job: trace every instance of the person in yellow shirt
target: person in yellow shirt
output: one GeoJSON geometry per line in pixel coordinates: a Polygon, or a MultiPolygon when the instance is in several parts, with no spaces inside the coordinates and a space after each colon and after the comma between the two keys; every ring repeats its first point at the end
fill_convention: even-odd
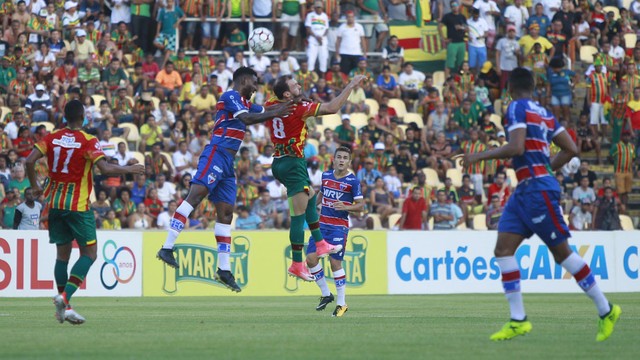
{"type": "Polygon", "coordinates": [[[146,123],[141,126],[140,131],[141,138],[140,147],[140,152],[150,151],[155,143],[163,141],[162,129],[157,125],[156,118],[152,115],[147,115],[146,119],[146,123]]]}
{"type": "Polygon", "coordinates": [[[120,220],[115,216],[115,211],[110,209],[107,213],[107,215],[106,219],[103,219],[101,229],[104,230],[120,230],[122,229],[120,220]]]}
{"type": "MultiPolygon", "coordinates": [[[[540,26],[536,23],[532,23],[529,27],[529,34],[522,37],[518,42],[522,49],[523,53],[523,58],[527,58],[530,52],[532,51],[534,44],[538,43],[542,46],[542,51],[545,52],[550,51],[549,58],[554,58],[555,49],[552,43],[547,39],[539,35],[540,26]]],[[[531,68],[532,64],[525,64],[525,66],[531,68]]]]}
{"type": "Polygon", "coordinates": [[[216,107],[216,100],[214,96],[209,93],[208,86],[202,86],[198,94],[191,101],[190,106],[195,109],[196,114],[197,118],[202,116],[206,113],[215,113],[216,107]]]}
{"type": "Polygon", "coordinates": [[[180,91],[179,100],[185,105],[189,104],[192,100],[199,92],[200,88],[203,86],[202,75],[198,70],[193,73],[190,81],[185,82],[180,91]]]}
{"type": "Polygon", "coordinates": [[[156,76],[156,96],[161,99],[163,99],[170,96],[172,92],[179,88],[183,85],[182,79],[179,73],[174,70],[174,65],[172,61],[167,61],[164,67],[156,76]]]}

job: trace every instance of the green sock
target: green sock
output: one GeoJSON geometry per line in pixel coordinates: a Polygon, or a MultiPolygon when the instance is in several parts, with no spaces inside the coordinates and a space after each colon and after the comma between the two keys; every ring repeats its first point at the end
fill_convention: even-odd
{"type": "Polygon", "coordinates": [[[71,274],[65,287],[66,301],[70,302],[72,296],[75,292],[81,285],[85,278],[90,268],[94,261],[87,256],[81,256],[75,264],[71,270],[71,274]]]}
{"type": "Polygon", "coordinates": [[[304,235],[304,223],[305,219],[304,215],[299,215],[297,216],[291,216],[290,236],[290,240],[292,248],[292,258],[294,262],[301,262],[303,259],[304,235]]]}
{"type": "Polygon", "coordinates": [[[67,282],[68,276],[68,261],[56,260],[54,270],[54,276],[58,291],[58,293],[62,293],[64,290],[67,282]]]}
{"type": "Polygon", "coordinates": [[[312,235],[314,242],[318,242],[323,240],[323,237],[319,229],[319,217],[317,211],[316,203],[317,199],[317,193],[309,201],[307,207],[305,211],[306,220],[312,235]]]}

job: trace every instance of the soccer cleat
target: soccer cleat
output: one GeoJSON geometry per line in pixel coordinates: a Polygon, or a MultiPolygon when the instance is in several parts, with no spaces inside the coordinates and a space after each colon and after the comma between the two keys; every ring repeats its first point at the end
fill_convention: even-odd
{"type": "Polygon", "coordinates": [[[611,305],[611,309],[609,313],[600,319],[598,325],[598,331],[596,341],[600,342],[605,340],[612,334],[615,325],[619,318],[621,314],[621,310],[620,306],[616,305],[611,305]]]}
{"type": "Polygon", "coordinates": [[[159,259],[169,266],[174,268],[178,268],[178,264],[174,256],[173,249],[168,249],[162,248],[158,251],[157,256],[158,260],[159,259]]]}
{"type": "Polygon", "coordinates": [[[85,318],[76,312],[70,307],[68,307],[65,311],[65,316],[64,320],[65,320],[73,325],[78,325],[82,324],[86,321],[85,318]]]}
{"type": "Polygon", "coordinates": [[[59,294],[54,297],[53,298],[53,305],[54,303],[56,309],[55,316],[59,323],[64,323],[65,319],[65,312],[67,305],[67,301],[66,301],[64,293],[63,294],[59,294]]]}
{"type": "Polygon", "coordinates": [[[324,258],[330,255],[331,254],[335,254],[341,251],[342,249],[342,245],[333,245],[328,243],[324,240],[315,243],[316,247],[316,253],[319,258],[324,258]]]}
{"type": "Polygon", "coordinates": [[[532,328],[532,323],[526,320],[522,321],[517,321],[511,320],[504,325],[501,330],[491,335],[490,340],[497,341],[508,340],[520,335],[524,335],[530,332],[532,328]]]}
{"type": "Polygon", "coordinates": [[[301,262],[292,262],[292,265],[290,266],[288,270],[288,274],[294,277],[296,277],[304,281],[309,281],[307,282],[315,281],[315,277],[310,273],[305,263],[301,262]]]}
{"type": "Polygon", "coordinates": [[[215,280],[219,281],[221,283],[234,292],[241,292],[242,289],[238,286],[232,273],[228,270],[222,270],[218,267],[217,271],[214,276],[215,280]]]}
{"type": "Polygon", "coordinates": [[[334,298],[333,293],[332,295],[331,292],[329,296],[321,296],[320,298],[320,302],[316,308],[317,311],[321,311],[325,310],[326,306],[334,301],[334,298]]]}
{"type": "Polygon", "coordinates": [[[332,315],[332,317],[341,317],[348,311],[348,307],[346,304],[342,306],[341,305],[337,305],[332,315]]]}

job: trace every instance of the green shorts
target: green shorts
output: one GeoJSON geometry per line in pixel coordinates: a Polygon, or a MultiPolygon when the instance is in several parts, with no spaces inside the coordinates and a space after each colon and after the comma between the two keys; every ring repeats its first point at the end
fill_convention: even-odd
{"type": "Polygon", "coordinates": [[[286,156],[273,159],[272,168],[273,176],[287,188],[287,195],[289,198],[300,192],[307,191],[311,184],[307,170],[306,160],[302,158],[286,156]]]}
{"type": "Polygon", "coordinates": [[[82,212],[76,211],[56,209],[50,209],[49,214],[49,231],[50,243],[58,245],[64,245],[70,243],[75,239],[79,246],[88,246],[95,245],[97,241],[95,218],[92,211],[86,211],[82,212]]]}
{"type": "Polygon", "coordinates": [[[464,61],[466,50],[466,45],[463,41],[458,43],[449,43],[447,46],[446,67],[455,71],[459,71],[461,66],[464,61]]]}

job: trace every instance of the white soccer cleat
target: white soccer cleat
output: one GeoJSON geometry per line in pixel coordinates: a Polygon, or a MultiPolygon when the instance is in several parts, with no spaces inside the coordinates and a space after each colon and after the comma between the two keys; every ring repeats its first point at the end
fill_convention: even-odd
{"type": "Polygon", "coordinates": [[[65,317],[64,319],[68,322],[74,325],[79,325],[84,323],[85,322],[85,318],[76,312],[71,308],[67,308],[65,312],[65,317]]]}
{"type": "Polygon", "coordinates": [[[55,316],[59,323],[64,323],[65,319],[65,315],[66,305],[63,295],[59,294],[53,297],[53,303],[56,309],[55,316]]]}

